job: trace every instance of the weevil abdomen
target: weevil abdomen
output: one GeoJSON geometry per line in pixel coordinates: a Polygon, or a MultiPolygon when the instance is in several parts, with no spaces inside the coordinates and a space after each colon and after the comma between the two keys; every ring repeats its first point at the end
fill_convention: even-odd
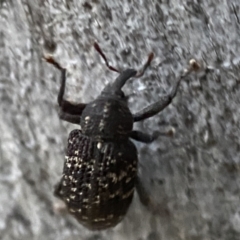
{"type": "Polygon", "coordinates": [[[77,219],[77,220],[90,229],[97,230],[115,226],[124,217],[133,198],[135,182],[137,173],[137,152],[135,147],[131,140],[110,142],[102,141],[96,141],[82,134],[80,130],[73,130],[69,135],[67,152],[64,166],[63,175],[59,187],[59,195],[66,204],[69,210],[77,219]]]}

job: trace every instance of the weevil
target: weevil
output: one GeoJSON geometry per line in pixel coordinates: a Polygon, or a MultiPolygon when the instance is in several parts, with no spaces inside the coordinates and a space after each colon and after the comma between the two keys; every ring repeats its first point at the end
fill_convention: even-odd
{"type": "Polygon", "coordinates": [[[156,139],[160,133],[147,134],[133,129],[134,122],[145,120],[155,115],[168,106],[176,95],[180,82],[192,71],[198,68],[197,62],[193,59],[190,63],[189,66],[177,80],[170,93],[164,96],[160,97],[158,101],[150,105],[137,113],[132,114],[128,106],[127,98],[122,90],[122,88],[129,79],[134,78],[141,77],[149,66],[153,58],[153,53],[150,53],[147,61],[139,71],[132,68],[120,71],[110,65],[105,55],[96,42],[94,46],[104,60],[107,67],[111,70],[120,73],[114,82],[107,85],[96,99],[87,104],[70,102],[64,98],[66,78],[66,69],[62,67],[53,57],[49,56],[45,57],[45,61],[52,64],[61,71],[61,83],[58,98],[58,102],[60,109],[60,119],[64,120],[71,123],[80,125],[80,129],[76,129],[71,132],[69,136],[62,177],[60,181],[55,188],[55,195],[59,198],[64,201],[70,213],[83,225],[89,229],[94,230],[101,230],[116,226],[124,217],[132,201],[135,189],[137,190],[141,202],[151,208],[151,200],[146,194],[146,192],[137,174],[138,164],[138,157],[137,150],[131,139],[145,143],[150,143],[156,139]]]}

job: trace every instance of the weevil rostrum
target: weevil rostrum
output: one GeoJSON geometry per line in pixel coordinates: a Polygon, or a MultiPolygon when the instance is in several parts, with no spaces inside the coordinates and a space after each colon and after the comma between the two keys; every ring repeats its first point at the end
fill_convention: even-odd
{"type": "Polygon", "coordinates": [[[132,114],[127,103],[127,98],[121,89],[129,78],[134,78],[141,77],[149,66],[153,58],[153,53],[149,54],[148,60],[139,71],[132,69],[128,69],[120,71],[109,65],[107,58],[96,42],[94,46],[104,60],[109,69],[119,73],[119,75],[114,82],[108,84],[97,98],[88,104],[82,103],[75,103],[65,100],[64,96],[66,77],[66,69],[62,67],[53,57],[49,56],[44,57],[47,62],[53,65],[61,71],[61,83],[58,98],[58,102],[60,109],[60,119],[67,121],[71,123],[80,125],[80,129],[76,129],[71,132],[69,136],[62,177],[60,181],[55,188],[55,195],[59,198],[64,201],[70,213],[83,225],[89,229],[94,230],[101,230],[113,227],[119,223],[125,215],[133,198],[135,189],[137,190],[141,202],[151,208],[151,199],[145,195],[146,193],[137,174],[138,160],[137,150],[131,139],[145,143],[150,143],[156,139],[160,133],[148,134],[133,129],[133,123],[144,120],[153,116],[160,112],[171,103],[177,92],[180,83],[189,73],[198,68],[198,64],[195,60],[191,60],[189,66],[177,80],[170,93],[162,97],[156,102],[136,113],[132,114]]]}

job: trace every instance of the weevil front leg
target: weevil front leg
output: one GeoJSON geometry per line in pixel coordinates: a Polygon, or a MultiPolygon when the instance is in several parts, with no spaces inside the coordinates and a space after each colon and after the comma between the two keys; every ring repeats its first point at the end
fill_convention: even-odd
{"type": "Polygon", "coordinates": [[[160,112],[170,104],[176,95],[177,92],[181,81],[185,78],[193,71],[197,71],[200,67],[196,61],[195,60],[191,60],[188,68],[184,70],[183,74],[179,77],[176,83],[169,94],[164,96],[159,99],[159,101],[152,104],[135,114],[133,115],[134,121],[135,122],[143,120],[151,117],[155,115],[160,112]]]}
{"type": "Polygon", "coordinates": [[[48,57],[44,57],[45,60],[61,71],[61,83],[59,91],[57,100],[60,107],[60,117],[61,119],[72,123],[76,123],[79,124],[80,119],[82,112],[86,105],[87,104],[81,103],[76,103],[68,101],[64,99],[64,95],[66,82],[66,69],[60,66],[60,64],[54,60],[51,56],[46,56],[48,57]],[[78,118],[78,122],[77,120],[78,118]]]}

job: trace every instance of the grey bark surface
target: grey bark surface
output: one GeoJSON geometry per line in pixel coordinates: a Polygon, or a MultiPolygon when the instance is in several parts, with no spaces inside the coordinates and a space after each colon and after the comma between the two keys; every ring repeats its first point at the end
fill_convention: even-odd
{"type": "Polygon", "coordinates": [[[0,5],[0,199],[0,240],[103,240],[107,239],[118,240],[240,240],[240,97],[240,4],[238,0],[226,1],[214,0],[198,1],[162,0],[143,1],[59,0],[52,1],[34,0],[1,0],[0,5]],[[92,45],[96,39],[113,65],[119,68],[140,67],[152,50],[156,54],[150,68],[142,78],[129,81],[124,88],[125,92],[131,95],[129,104],[133,113],[158,99],[160,95],[168,92],[179,74],[191,58],[197,58],[215,69],[207,74],[193,74],[181,83],[180,89],[172,104],[160,114],[135,125],[135,129],[151,133],[165,126],[174,126],[177,132],[173,138],[161,137],[152,144],[144,144],[136,143],[139,153],[139,175],[150,195],[158,202],[169,209],[171,217],[157,216],[140,204],[137,193],[125,219],[115,228],[100,232],[92,232],[85,229],[70,215],[60,211],[61,202],[53,196],[53,187],[61,176],[67,137],[70,131],[79,126],[60,121],[58,117],[57,95],[60,82],[60,72],[42,60],[43,53],[51,53],[68,71],[66,97],[72,101],[89,102],[97,96],[106,84],[116,78],[117,74],[108,70],[92,45]]]}

